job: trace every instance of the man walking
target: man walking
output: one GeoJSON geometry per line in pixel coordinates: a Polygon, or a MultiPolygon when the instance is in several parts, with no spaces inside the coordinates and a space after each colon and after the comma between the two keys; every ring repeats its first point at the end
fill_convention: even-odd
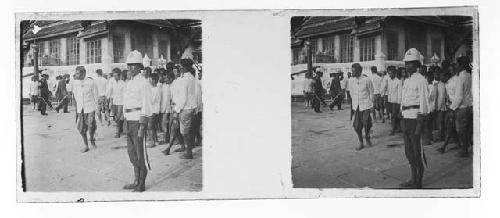
{"type": "Polygon", "coordinates": [[[65,77],[61,76],[59,76],[58,83],[56,91],[56,98],[58,102],[58,104],[56,108],[55,109],[58,114],[60,112],[58,111],[62,108],[64,113],[69,113],[68,109],[68,105],[69,101],[68,94],[66,87],[66,81],[65,77]]]}
{"type": "Polygon", "coordinates": [[[352,110],[354,110],[354,119],[353,126],[356,133],[358,137],[359,143],[359,147],[356,148],[356,150],[360,150],[364,148],[362,132],[363,128],[365,131],[365,136],[366,142],[368,146],[372,146],[372,143],[370,139],[370,130],[372,126],[372,122],[371,118],[370,113],[373,107],[373,103],[374,89],[373,85],[371,81],[368,77],[361,75],[362,69],[361,65],[358,63],[354,63],[352,66],[353,78],[348,84],[349,90],[352,100],[352,110]]]}
{"type": "Polygon", "coordinates": [[[411,179],[399,185],[402,187],[411,188],[421,188],[424,169],[423,161],[424,155],[420,136],[424,127],[424,116],[428,114],[429,110],[428,96],[428,83],[424,76],[417,72],[421,65],[421,55],[419,51],[414,48],[410,48],[405,54],[404,60],[406,68],[406,72],[410,75],[405,81],[403,85],[402,98],[402,109],[404,132],[405,154],[409,162],[411,170],[411,179]]]}
{"type": "Polygon", "coordinates": [[[108,96],[112,105],[111,108],[117,128],[117,131],[114,138],[119,138],[123,132],[123,124],[124,120],[123,111],[123,96],[125,87],[125,83],[122,79],[122,71],[118,68],[114,68],[112,71],[114,77],[110,80],[108,92],[109,90],[108,96]]]}
{"type": "Polygon", "coordinates": [[[377,67],[372,65],[371,70],[372,74],[371,79],[373,86],[374,91],[373,102],[374,106],[373,111],[373,117],[376,123],[377,121],[377,113],[378,111],[378,115],[383,121],[384,123],[384,118],[381,112],[382,108],[383,100],[380,92],[381,90],[382,81],[382,77],[378,74],[377,67]]]}
{"type": "Polygon", "coordinates": [[[389,105],[391,108],[391,121],[392,129],[390,135],[395,135],[395,133],[401,131],[400,122],[400,109],[401,105],[402,81],[400,80],[401,76],[400,75],[396,76],[397,72],[396,73],[396,68],[394,66],[390,66],[387,68],[390,78],[388,82],[388,99],[389,105]]]}
{"type": "Polygon", "coordinates": [[[339,76],[339,74],[334,74],[331,83],[329,91],[332,98],[332,102],[329,106],[330,110],[334,110],[333,109],[336,104],[338,106],[338,110],[341,110],[342,99],[341,90],[341,86],[339,76]]]}
{"type": "Polygon", "coordinates": [[[107,93],[107,83],[108,81],[103,77],[103,73],[101,69],[97,69],[96,72],[97,76],[96,81],[95,79],[97,85],[98,91],[99,100],[98,101],[98,107],[97,116],[101,125],[103,124],[102,121],[102,113],[106,114],[105,115],[105,120],[108,121],[108,125],[110,125],[110,121],[108,115],[108,107],[106,95],[107,93]]]}
{"type": "Polygon", "coordinates": [[[83,139],[84,143],[84,147],[80,152],[88,152],[89,150],[87,136],[87,131],[88,131],[90,138],[91,145],[96,149],[95,138],[94,136],[96,129],[95,112],[97,108],[98,96],[98,92],[97,87],[93,79],[89,77],[86,77],[86,69],[82,66],[77,66],[75,73],[75,80],[73,84],[73,91],[75,98],[77,111],[77,127],[83,139]]]}
{"type": "Polygon", "coordinates": [[[462,150],[458,155],[461,157],[469,157],[469,148],[472,144],[473,126],[473,121],[472,114],[473,116],[472,106],[473,102],[472,97],[472,81],[470,63],[469,59],[465,56],[457,58],[457,65],[458,79],[456,85],[456,90],[454,100],[451,105],[451,110],[455,111],[456,117],[456,123],[455,123],[461,148],[462,150]]]}
{"type": "Polygon", "coordinates": [[[146,166],[147,162],[147,155],[145,145],[145,135],[147,131],[148,120],[152,113],[151,106],[151,86],[145,78],[139,75],[143,68],[142,59],[142,54],[136,50],[135,50],[129,54],[126,61],[129,72],[131,75],[131,80],[127,82],[127,85],[124,94],[124,99],[123,103],[124,111],[124,116],[127,121],[127,146],[129,158],[134,168],[134,173],[135,177],[134,182],[123,187],[125,189],[132,189],[136,192],[141,192],[145,191],[145,182],[148,171],[146,166]]]}

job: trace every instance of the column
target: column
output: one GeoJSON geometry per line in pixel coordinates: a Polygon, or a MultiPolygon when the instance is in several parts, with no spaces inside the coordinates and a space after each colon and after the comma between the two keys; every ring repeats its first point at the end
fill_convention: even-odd
{"type": "Polygon", "coordinates": [[[112,49],[110,52],[109,38],[107,37],[105,37],[101,39],[101,53],[102,69],[104,74],[110,74],[111,72],[111,65],[113,57],[112,53],[112,49]]]}
{"type": "Polygon", "coordinates": [[[159,56],[159,49],[158,32],[156,31],[154,31],[152,35],[153,52],[153,56],[151,57],[152,61],[152,66],[156,66],[158,65],[158,61],[160,57],[159,56]]]}
{"type": "Polygon", "coordinates": [[[339,35],[335,35],[334,38],[334,54],[335,62],[339,62],[340,58],[340,37],[339,35]]]}
{"type": "Polygon", "coordinates": [[[84,39],[82,38],[80,39],[79,40],[79,48],[80,46],[79,57],[80,57],[79,60],[80,65],[84,65],[87,64],[86,58],[87,52],[86,47],[86,43],[84,39]]]}
{"type": "Polygon", "coordinates": [[[67,55],[66,56],[67,50],[67,38],[61,38],[60,41],[60,65],[66,65],[68,64],[67,55]]]}
{"type": "Polygon", "coordinates": [[[128,29],[123,32],[124,36],[124,55],[125,59],[130,54],[131,50],[131,33],[130,29],[128,29]]]}
{"type": "Polygon", "coordinates": [[[359,62],[360,60],[360,55],[359,42],[359,38],[356,36],[354,36],[353,39],[354,42],[352,43],[354,44],[353,49],[353,62],[359,62]]]}

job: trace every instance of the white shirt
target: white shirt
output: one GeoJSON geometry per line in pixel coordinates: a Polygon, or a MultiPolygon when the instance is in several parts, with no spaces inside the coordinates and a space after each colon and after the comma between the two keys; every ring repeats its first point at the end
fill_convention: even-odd
{"type": "Polygon", "coordinates": [[[39,81],[31,81],[29,85],[30,85],[29,88],[29,94],[32,95],[39,95],[38,82],[39,81]]]}
{"type": "Polygon", "coordinates": [[[404,118],[411,119],[416,119],[418,114],[425,114],[429,113],[428,88],[428,81],[419,73],[417,72],[412,74],[409,78],[406,79],[403,85],[402,97],[402,101],[401,106],[414,106],[416,105],[420,107],[417,110],[416,108],[410,109],[402,110],[402,114],[404,118]]]}
{"type": "Polygon", "coordinates": [[[313,80],[309,78],[306,78],[304,81],[304,85],[303,90],[306,92],[313,92],[313,80]]]}
{"type": "Polygon", "coordinates": [[[349,82],[348,86],[352,101],[352,109],[355,110],[359,107],[359,110],[362,111],[367,109],[371,109],[373,106],[373,99],[374,89],[373,85],[371,81],[368,77],[361,75],[361,76],[357,78],[353,77],[353,79],[349,82]]]}
{"type": "Polygon", "coordinates": [[[388,102],[392,103],[401,104],[402,90],[402,88],[403,84],[401,80],[395,77],[394,79],[390,79],[388,82],[388,102]]]}
{"type": "Polygon", "coordinates": [[[381,77],[377,74],[373,74],[371,77],[372,85],[373,83],[374,94],[382,94],[380,93],[381,89],[382,81],[382,77],[381,77]]]}
{"type": "Polygon", "coordinates": [[[464,70],[459,73],[458,79],[456,83],[456,89],[454,97],[454,101],[452,101],[451,108],[453,110],[460,108],[464,108],[469,107],[473,105],[472,94],[472,81],[471,74],[466,72],[465,70],[464,70]]]}
{"type": "Polygon", "coordinates": [[[454,75],[456,76],[451,77],[447,82],[445,86],[448,100],[449,100],[449,104],[451,107],[451,103],[455,101],[455,96],[456,88],[458,80],[458,75],[454,75]]]}
{"type": "Polygon", "coordinates": [[[83,113],[89,113],[94,111],[97,109],[98,101],[98,92],[97,87],[94,80],[88,77],[83,80],[74,80],[73,85],[73,90],[74,96],[77,106],[77,113],[81,113],[83,109],[83,113]]]}
{"type": "Polygon", "coordinates": [[[445,85],[443,82],[439,81],[438,80],[437,86],[437,90],[436,107],[436,111],[446,111],[446,104],[445,100],[446,92],[445,85]]]}
{"type": "Polygon", "coordinates": [[[180,80],[174,85],[173,97],[172,99],[174,103],[173,105],[174,111],[179,112],[184,109],[195,109],[197,105],[196,104],[196,85],[195,78],[189,73],[184,73],[181,77],[176,80],[180,80]]]}
{"type": "Polygon", "coordinates": [[[101,76],[97,76],[96,79],[95,79],[98,90],[98,96],[106,96],[107,92],[106,88],[107,86],[107,82],[108,82],[105,78],[101,76]]]}
{"type": "Polygon", "coordinates": [[[112,98],[112,104],[115,105],[123,105],[123,98],[125,87],[125,82],[122,80],[121,79],[117,81],[114,79],[112,79],[108,84],[108,98],[112,98]]]}
{"type": "Polygon", "coordinates": [[[155,114],[159,114],[161,110],[161,103],[162,91],[159,83],[157,86],[152,86],[151,89],[152,98],[151,102],[152,106],[152,113],[155,114]]]}
{"type": "Polygon", "coordinates": [[[68,92],[72,92],[73,90],[73,80],[69,80],[69,81],[66,86],[66,88],[68,92]]]}
{"type": "Polygon", "coordinates": [[[382,78],[380,90],[380,94],[383,95],[381,96],[388,95],[388,86],[389,80],[391,80],[389,76],[387,74],[383,77],[382,78]]]}
{"type": "Polygon", "coordinates": [[[429,98],[428,96],[429,106],[429,111],[432,112],[436,110],[437,100],[437,83],[435,84],[429,84],[428,87],[429,94],[428,92],[429,98]]]}
{"type": "Polygon", "coordinates": [[[161,100],[160,109],[161,113],[171,113],[172,111],[171,101],[172,99],[172,86],[173,85],[164,83],[161,87],[161,100]]]}
{"type": "Polygon", "coordinates": [[[151,100],[151,86],[147,80],[143,76],[137,75],[126,83],[126,87],[124,93],[123,101],[124,115],[127,120],[139,120],[141,116],[147,116],[147,117],[152,115],[151,100]],[[126,112],[127,109],[140,109],[129,112],[126,112]]]}
{"type": "Polygon", "coordinates": [[[345,78],[344,79],[340,81],[340,85],[342,90],[344,90],[348,87],[347,86],[348,81],[347,83],[348,79],[346,78],[345,78]]]}

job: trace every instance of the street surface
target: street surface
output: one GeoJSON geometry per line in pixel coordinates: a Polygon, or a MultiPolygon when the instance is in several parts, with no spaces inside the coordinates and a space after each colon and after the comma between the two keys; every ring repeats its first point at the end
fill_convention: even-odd
{"type": "MultiPolygon", "coordinates": [[[[121,189],[124,185],[132,182],[134,178],[133,169],[128,157],[125,135],[117,139],[113,137],[116,130],[113,124],[109,126],[101,126],[97,120],[96,140],[97,148],[85,153],[80,152],[83,142],[75,126],[75,108],[70,106],[70,113],[58,113],[48,110],[49,116],[41,116],[38,111],[33,111],[31,107],[27,105],[23,106],[24,139],[24,157],[26,173],[26,191],[43,192],[65,191],[78,192],[101,191],[129,191],[121,189]]],[[[151,167],[146,180],[146,191],[202,191],[202,150],[199,146],[193,150],[194,160],[181,160],[178,152],[168,156],[160,153],[167,145],[161,145],[153,148],[148,148],[148,154],[151,167]]]]}
{"type": "MultiPolygon", "coordinates": [[[[409,165],[404,154],[404,145],[402,133],[390,137],[390,121],[374,123],[372,138],[373,147],[368,147],[360,151],[355,151],[358,141],[349,118],[349,105],[343,104],[343,110],[331,111],[327,108],[320,108],[324,113],[316,113],[311,109],[305,109],[304,102],[292,102],[292,177],[294,188],[399,188],[399,184],[409,179],[410,173],[409,165]]],[[[424,170],[423,188],[471,188],[473,183],[472,174],[473,176],[472,158],[463,158],[455,157],[457,150],[448,150],[444,155],[435,150],[441,146],[443,142],[436,142],[430,146],[424,146],[428,165],[424,170]]],[[[454,147],[456,143],[450,143],[447,149],[454,147]]]]}

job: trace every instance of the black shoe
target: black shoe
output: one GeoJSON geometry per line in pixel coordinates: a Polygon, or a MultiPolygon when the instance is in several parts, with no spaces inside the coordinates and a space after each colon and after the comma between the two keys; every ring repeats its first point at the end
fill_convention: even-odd
{"type": "Polygon", "coordinates": [[[168,148],[163,151],[161,152],[165,155],[170,155],[170,149],[168,148]]]}
{"type": "Polygon", "coordinates": [[[89,149],[90,148],[86,147],[80,150],[82,153],[85,153],[89,151],[89,149]]]}
{"type": "Polygon", "coordinates": [[[70,112],[66,110],[67,111],[63,111],[63,113],[70,113],[70,112]]]}
{"type": "Polygon", "coordinates": [[[128,184],[123,187],[123,189],[135,189],[138,185],[138,181],[134,181],[134,183],[128,184]]]}

